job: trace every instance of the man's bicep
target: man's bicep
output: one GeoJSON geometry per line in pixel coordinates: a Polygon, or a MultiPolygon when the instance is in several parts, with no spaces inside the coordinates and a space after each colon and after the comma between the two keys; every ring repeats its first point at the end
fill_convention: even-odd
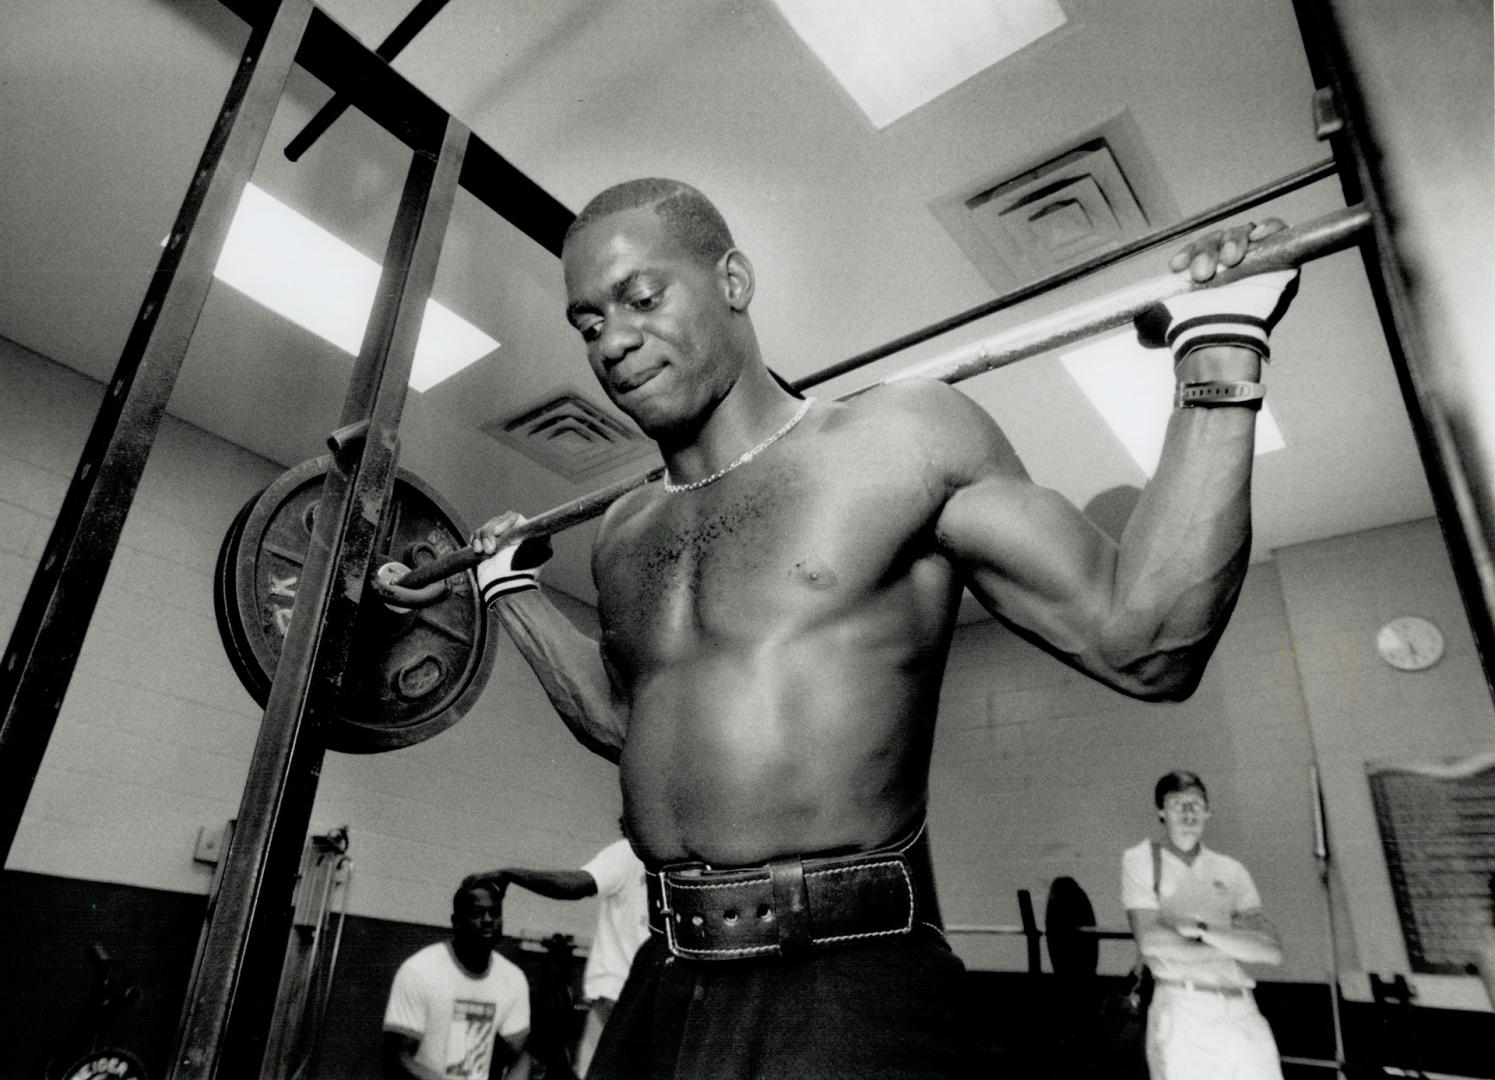
{"type": "Polygon", "coordinates": [[[1146,931],[1161,924],[1161,912],[1155,908],[1127,908],[1126,914],[1134,938],[1140,941],[1146,931]]]}
{"type": "Polygon", "coordinates": [[[982,476],[958,488],[947,501],[937,522],[937,538],[979,600],[992,612],[1033,633],[1061,652],[1074,653],[1091,640],[1095,623],[1105,615],[1115,568],[1115,545],[1065,497],[1035,484],[1021,471],[994,467],[982,476]]]}
{"type": "Polygon", "coordinates": [[[1150,877],[1151,870],[1150,864],[1146,864],[1146,870],[1139,868],[1135,859],[1129,857],[1123,859],[1121,897],[1123,908],[1129,912],[1133,910],[1150,910],[1155,912],[1159,908],[1158,898],[1150,877]]]}

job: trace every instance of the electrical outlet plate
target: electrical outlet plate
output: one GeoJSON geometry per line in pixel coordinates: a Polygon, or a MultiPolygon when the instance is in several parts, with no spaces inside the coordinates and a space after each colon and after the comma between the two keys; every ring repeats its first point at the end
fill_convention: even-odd
{"type": "Polygon", "coordinates": [[[224,843],[225,830],[223,826],[202,826],[199,830],[193,854],[193,861],[209,865],[215,865],[221,859],[224,843]]]}

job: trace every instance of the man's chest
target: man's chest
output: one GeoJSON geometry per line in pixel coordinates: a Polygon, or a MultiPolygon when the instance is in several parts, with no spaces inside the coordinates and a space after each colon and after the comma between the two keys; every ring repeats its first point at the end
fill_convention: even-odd
{"type": "Polygon", "coordinates": [[[871,596],[931,550],[939,500],[910,463],[854,462],[841,455],[787,455],[746,475],[730,475],[705,489],[660,497],[614,532],[598,553],[595,572],[605,621],[616,633],[639,634],[688,623],[699,627],[752,626],[785,618],[805,617],[871,596]]]}
{"type": "Polygon", "coordinates": [[[1221,867],[1210,862],[1198,861],[1187,869],[1180,864],[1169,866],[1165,872],[1161,890],[1163,910],[1213,923],[1228,922],[1237,909],[1237,893],[1230,875],[1221,867]]]}

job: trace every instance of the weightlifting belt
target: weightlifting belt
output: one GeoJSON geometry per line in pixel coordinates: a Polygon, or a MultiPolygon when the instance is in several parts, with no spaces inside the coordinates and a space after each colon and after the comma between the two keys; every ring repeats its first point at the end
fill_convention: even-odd
{"type": "Polygon", "coordinates": [[[810,948],[908,934],[921,924],[942,933],[925,828],[922,823],[910,836],[888,847],[847,855],[778,859],[757,867],[718,870],[701,863],[673,863],[646,872],[650,931],[663,937],[673,955],[687,959],[720,960],[805,953],[810,948]]]}

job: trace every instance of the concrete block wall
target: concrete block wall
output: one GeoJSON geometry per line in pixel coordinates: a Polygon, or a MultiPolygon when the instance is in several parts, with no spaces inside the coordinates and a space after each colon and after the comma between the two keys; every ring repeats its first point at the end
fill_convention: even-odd
{"type": "MultiPolygon", "coordinates": [[[[284,469],[168,416],[150,459],[6,868],[183,892],[206,893],[212,869],[191,859],[199,828],[218,828],[237,814],[261,713],[235,676],[222,651],[213,611],[211,574],[223,535],[237,510],[284,469]]],[[[350,910],[369,917],[443,925],[455,883],[467,872],[509,863],[575,867],[615,837],[619,803],[615,768],[581,748],[563,728],[506,637],[499,635],[499,655],[485,693],[461,723],[421,745],[376,756],[327,755],[313,818],[313,832],[347,824],[355,866],[350,910]]],[[[10,632],[101,397],[101,385],[0,338],[0,634],[10,632]]],[[[590,941],[595,903],[558,904],[515,891],[506,909],[510,934],[570,933],[590,941]]],[[[583,626],[596,623],[591,608],[556,593],[556,600],[583,626]]]]}

